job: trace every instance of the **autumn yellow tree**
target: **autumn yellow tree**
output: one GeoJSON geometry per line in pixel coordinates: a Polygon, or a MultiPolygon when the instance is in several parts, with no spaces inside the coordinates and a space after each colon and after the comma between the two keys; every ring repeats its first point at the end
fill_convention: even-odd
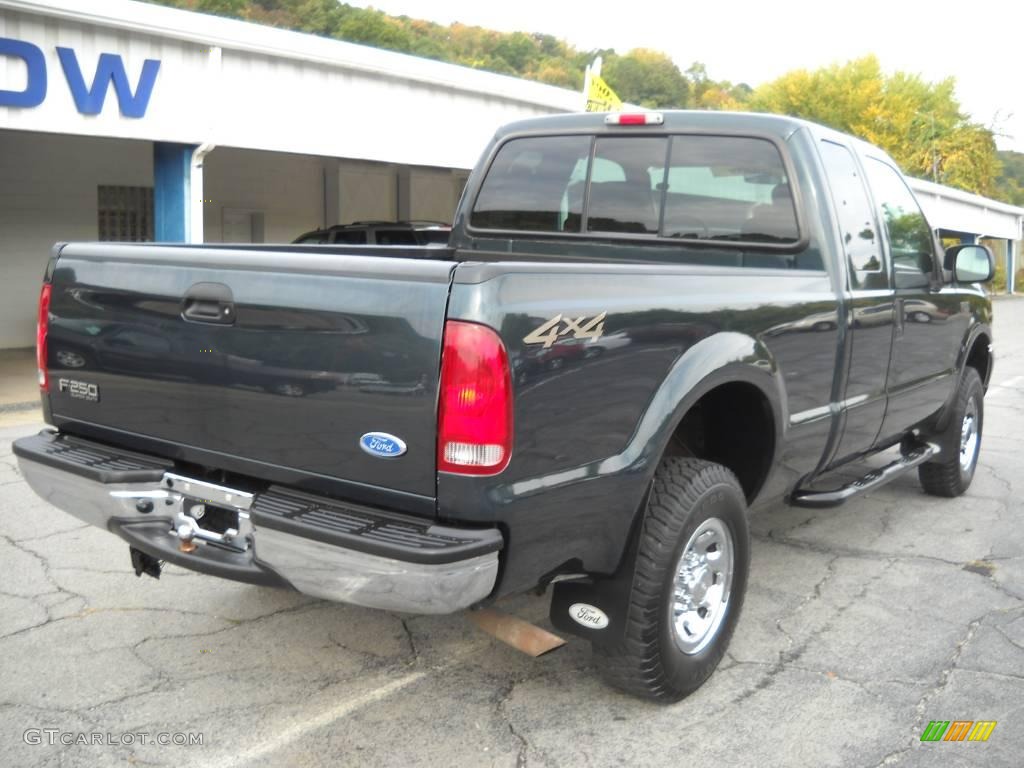
{"type": "Polygon", "coordinates": [[[963,112],[955,96],[953,78],[930,84],[917,75],[900,72],[886,75],[873,55],[845,63],[815,70],[795,70],[755,89],[744,108],[803,117],[858,136],[883,148],[910,174],[928,178],[982,194],[992,194],[999,166],[992,132],[980,124],[971,122],[963,112]]]}

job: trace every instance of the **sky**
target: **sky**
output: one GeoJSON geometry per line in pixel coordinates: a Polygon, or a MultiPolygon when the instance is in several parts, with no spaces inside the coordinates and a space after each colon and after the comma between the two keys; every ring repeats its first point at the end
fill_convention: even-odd
{"type": "Polygon", "coordinates": [[[639,46],[664,51],[684,71],[694,60],[705,63],[710,78],[759,85],[795,68],[813,69],[871,54],[877,55],[884,70],[917,73],[930,82],[956,77],[958,99],[966,113],[996,131],[998,148],[1024,152],[1024,3],[1019,0],[932,0],[858,0],[841,4],[824,0],[738,0],[703,3],[639,0],[611,3],[588,3],[575,0],[515,0],[511,2],[478,0],[343,0],[350,4],[447,24],[455,21],[499,30],[549,33],[582,49],[611,48],[622,53],[639,46]]]}

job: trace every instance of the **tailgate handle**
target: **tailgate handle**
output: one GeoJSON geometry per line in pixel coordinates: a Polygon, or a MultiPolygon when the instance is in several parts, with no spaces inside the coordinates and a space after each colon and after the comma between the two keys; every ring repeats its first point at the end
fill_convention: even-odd
{"type": "Polygon", "coordinates": [[[183,298],[182,307],[182,316],[186,321],[229,325],[235,322],[235,311],[232,292],[228,286],[220,283],[206,282],[199,282],[190,287],[183,298]]]}

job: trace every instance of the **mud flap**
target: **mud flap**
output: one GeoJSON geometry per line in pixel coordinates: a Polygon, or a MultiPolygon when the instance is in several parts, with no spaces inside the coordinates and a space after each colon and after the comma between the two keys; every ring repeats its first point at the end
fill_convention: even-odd
{"type": "Polygon", "coordinates": [[[623,640],[631,590],[635,573],[635,564],[639,538],[638,533],[649,496],[645,494],[636,522],[633,526],[626,550],[616,573],[608,576],[593,576],[588,579],[560,581],[553,584],[550,611],[550,620],[556,629],[588,640],[596,645],[615,646],[623,640]]]}
{"type": "Polygon", "coordinates": [[[553,588],[550,609],[550,620],[558,631],[581,637],[595,644],[612,646],[621,642],[628,610],[631,579],[610,577],[584,581],[564,581],[556,583],[553,588]]]}

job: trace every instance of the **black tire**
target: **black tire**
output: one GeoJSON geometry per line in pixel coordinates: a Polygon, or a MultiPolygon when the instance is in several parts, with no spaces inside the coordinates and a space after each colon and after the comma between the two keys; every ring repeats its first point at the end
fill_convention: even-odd
{"type": "Polygon", "coordinates": [[[918,467],[919,480],[925,492],[931,495],[946,497],[955,497],[964,493],[972,482],[980,452],[984,414],[984,392],[981,379],[976,369],[968,366],[962,376],[957,394],[945,429],[941,432],[930,436],[929,441],[937,443],[942,450],[937,458],[918,467]],[[962,438],[965,418],[970,413],[974,414],[975,421],[976,439],[970,459],[966,464],[962,462],[962,438]]]}
{"type": "Polygon", "coordinates": [[[622,643],[611,647],[594,645],[595,660],[606,682],[633,695],[665,702],[678,701],[699,688],[713,672],[724,654],[738,620],[746,588],[750,557],[749,534],[744,493],[734,475],[723,466],[700,460],[674,457],[664,459],[657,470],[637,542],[633,580],[622,643]],[[717,603],[723,612],[716,626],[705,635],[704,645],[684,653],[670,617],[674,604],[676,570],[687,544],[699,528],[718,524],[730,534],[732,551],[732,577],[726,600],[717,603]]]}

